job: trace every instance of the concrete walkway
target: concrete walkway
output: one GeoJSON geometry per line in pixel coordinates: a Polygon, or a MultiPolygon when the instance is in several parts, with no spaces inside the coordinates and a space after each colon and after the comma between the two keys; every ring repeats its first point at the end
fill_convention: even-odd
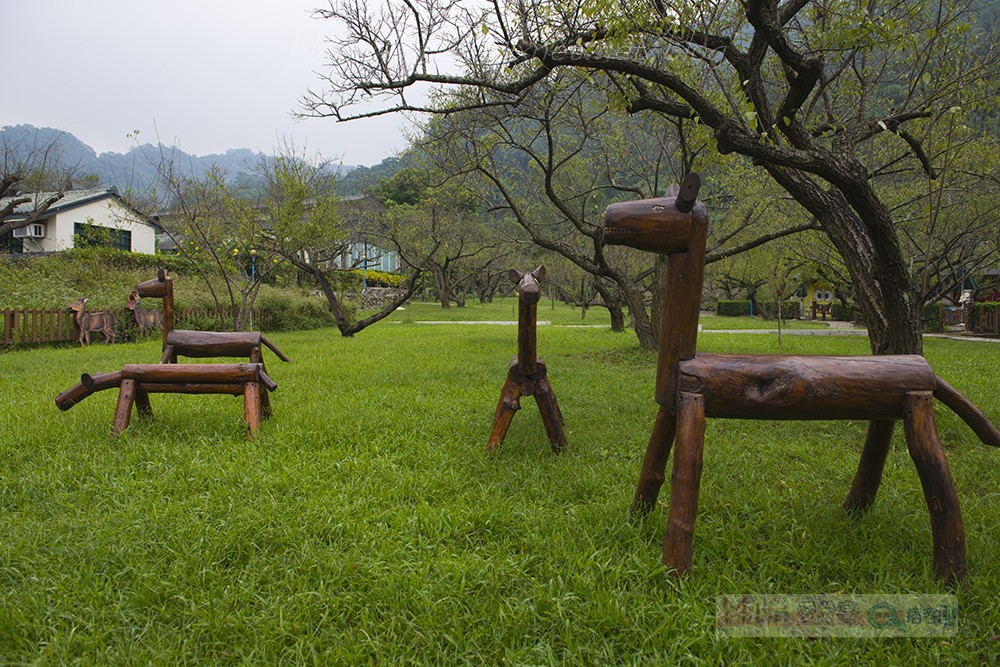
{"type": "MultiPolygon", "coordinates": [[[[859,329],[847,322],[828,322],[829,329],[782,329],[782,335],[799,336],[868,336],[867,329],[859,329]]],[[[515,320],[482,320],[466,321],[437,320],[433,321],[415,321],[414,324],[429,325],[488,325],[515,326],[519,323],[515,320]]],[[[723,334],[778,335],[778,329],[704,329],[699,325],[699,332],[703,334],[723,334]]],[[[928,338],[937,338],[970,342],[980,342],[1000,344],[1000,338],[991,338],[975,336],[965,336],[948,332],[923,335],[928,338]]],[[[537,326],[553,326],[557,328],[608,328],[609,324],[562,324],[552,325],[552,321],[538,321],[537,326]]]]}

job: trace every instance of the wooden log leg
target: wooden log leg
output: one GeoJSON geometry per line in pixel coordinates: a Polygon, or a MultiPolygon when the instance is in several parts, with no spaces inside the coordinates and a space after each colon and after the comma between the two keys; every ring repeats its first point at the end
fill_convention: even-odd
{"type": "Polygon", "coordinates": [[[264,386],[260,386],[260,393],[261,411],[262,419],[270,419],[272,415],[272,410],[269,396],[270,392],[264,386]]]}
{"type": "Polygon", "coordinates": [[[704,399],[700,394],[684,392],[679,394],[676,436],[677,440],[671,484],[671,496],[667,528],[663,543],[663,563],[681,573],[688,571],[692,563],[692,543],[699,496],[705,426],[704,399]]]}
{"type": "Polygon", "coordinates": [[[137,389],[135,397],[135,404],[138,415],[144,418],[152,418],[153,414],[149,397],[149,393],[137,389]]]}
{"type": "MultiPolygon", "coordinates": [[[[260,386],[261,411],[262,419],[269,419],[272,415],[271,405],[269,397],[269,392],[265,386],[260,386]]],[[[262,371],[266,372],[260,345],[251,346],[249,357],[251,363],[260,363],[262,366],[262,371]]]]}
{"type": "Polygon", "coordinates": [[[118,401],[112,427],[112,433],[116,435],[126,430],[129,425],[136,392],[136,380],[126,379],[121,382],[118,401]]]}
{"type": "Polygon", "coordinates": [[[655,507],[660,490],[665,480],[665,470],[670,454],[676,431],[677,417],[661,406],[657,414],[644,458],[632,505],[630,510],[633,515],[646,515],[655,507]]]}
{"type": "Polygon", "coordinates": [[[258,383],[254,382],[246,382],[244,385],[244,420],[250,437],[254,436],[259,428],[261,417],[261,410],[260,387],[258,383]]]}
{"type": "Polygon", "coordinates": [[[504,401],[510,389],[512,381],[509,374],[505,377],[505,381],[501,391],[499,400],[493,416],[493,421],[496,422],[499,418],[504,405],[504,401]]]}
{"type": "Polygon", "coordinates": [[[906,412],[904,422],[909,453],[917,469],[930,515],[936,576],[944,580],[949,587],[954,588],[962,584],[967,573],[965,531],[957,496],[944,453],[939,441],[933,410],[933,392],[908,392],[906,396],[906,412]]]}
{"type": "Polygon", "coordinates": [[[504,439],[515,414],[520,408],[520,387],[516,382],[512,382],[508,376],[495,416],[495,422],[487,444],[487,454],[492,455],[498,450],[504,439]]]}
{"type": "Polygon", "coordinates": [[[543,377],[538,383],[534,396],[553,452],[558,453],[565,449],[567,444],[564,429],[564,420],[558,405],[556,397],[547,377],[543,377]]]}
{"type": "Polygon", "coordinates": [[[843,504],[844,509],[853,513],[860,513],[868,509],[874,501],[879,487],[895,424],[895,420],[871,420],[869,424],[867,436],[856,475],[851,488],[843,504]]]}
{"type": "Polygon", "coordinates": [[[176,356],[174,353],[174,347],[171,345],[166,345],[164,349],[160,362],[161,364],[172,363],[176,363],[176,356]]]}

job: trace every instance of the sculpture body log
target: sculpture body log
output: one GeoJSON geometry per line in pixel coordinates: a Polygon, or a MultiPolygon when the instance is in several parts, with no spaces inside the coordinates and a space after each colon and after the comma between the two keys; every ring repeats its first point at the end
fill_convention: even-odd
{"type": "Polygon", "coordinates": [[[885,357],[794,357],[786,356],[701,354],[680,364],[679,390],[683,392],[696,392],[704,395],[706,416],[720,418],[796,420],[849,419],[899,419],[904,417],[907,391],[934,391],[937,379],[924,358],[917,355],[885,357]]]}
{"type": "Polygon", "coordinates": [[[61,410],[67,410],[97,391],[119,387],[119,395],[111,431],[117,435],[129,427],[133,404],[141,415],[153,416],[148,394],[159,393],[205,394],[228,394],[244,397],[244,416],[246,425],[251,436],[258,430],[261,419],[270,417],[270,405],[266,401],[267,392],[276,390],[277,384],[265,373],[262,363],[239,363],[235,364],[133,364],[124,366],[121,371],[91,376],[84,373],[80,383],[58,395],[55,402],[61,410]]]}

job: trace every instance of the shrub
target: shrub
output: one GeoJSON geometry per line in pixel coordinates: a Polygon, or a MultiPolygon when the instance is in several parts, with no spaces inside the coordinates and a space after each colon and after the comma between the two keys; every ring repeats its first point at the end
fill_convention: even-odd
{"type": "Polygon", "coordinates": [[[718,316],[737,317],[750,315],[750,300],[721,300],[717,302],[716,313],[718,316]]]}
{"type": "Polygon", "coordinates": [[[853,321],[855,317],[855,312],[851,307],[838,303],[833,303],[831,311],[831,315],[834,320],[843,321],[853,321]]]}
{"type": "MultiPolygon", "coordinates": [[[[782,302],[782,319],[797,319],[799,315],[799,303],[796,301],[786,300],[782,302]]],[[[777,317],[777,303],[774,301],[764,301],[759,304],[771,318],[777,317]]]]}
{"type": "Polygon", "coordinates": [[[939,301],[924,306],[922,313],[923,331],[926,332],[935,333],[943,331],[944,329],[941,319],[941,309],[942,305],[939,301]]]}
{"type": "MultiPolygon", "coordinates": [[[[325,299],[263,289],[256,302],[258,317],[255,328],[271,331],[303,330],[336,325],[325,299]]],[[[342,304],[349,317],[353,317],[357,310],[353,302],[342,300],[342,304]]]]}

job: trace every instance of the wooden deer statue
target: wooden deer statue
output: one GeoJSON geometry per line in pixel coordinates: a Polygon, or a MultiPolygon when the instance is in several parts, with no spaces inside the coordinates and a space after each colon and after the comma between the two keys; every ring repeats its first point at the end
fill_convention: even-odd
{"type": "Polygon", "coordinates": [[[518,351],[509,364],[508,372],[494,416],[494,425],[487,444],[487,453],[492,454],[498,450],[503,441],[515,414],[520,408],[520,396],[534,396],[552,449],[555,453],[565,448],[564,421],[554,393],[548,380],[546,367],[543,361],[537,357],[536,333],[537,321],[537,306],[540,296],[539,282],[545,278],[545,266],[540,266],[533,271],[523,274],[513,269],[509,271],[509,277],[517,286],[519,308],[518,331],[518,351]]]}
{"type": "Polygon", "coordinates": [[[105,345],[115,341],[116,335],[114,330],[116,318],[112,313],[104,311],[86,312],[85,305],[87,301],[87,297],[82,297],[68,307],[74,314],[74,319],[79,331],[78,340],[82,346],[90,344],[90,333],[95,332],[103,333],[105,345]]]}
{"type": "Polygon", "coordinates": [[[696,354],[699,308],[702,289],[708,219],[705,207],[696,199],[701,183],[697,175],[690,175],[661,198],[611,204],[604,213],[604,242],[667,254],[668,262],[660,334],[655,400],[660,406],[647,449],[631,510],[645,514],[655,506],[674,439],[676,443],[667,530],[663,543],[663,562],[683,573],[692,565],[692,540],[697,510],[706,417],[778,420],[854,419],[870,422],[857,474],[844,505],[850,512],[860,512],[872,505],[879,487],[895,421],[903,420],[908,448],[922,485],[931,521],[936,575],[954,587],[967,576],[965,531],[955,490],[935,424],[932,398],[937,397],[965,420],[984,443],[1000,447],[1000,433],[970,401],[934,374],[922,356],[834,357],[696,354]]]}
{"type": "Polygon", "coordinates": [[[149,330],[162,326],[163,314],[160,310],[146,310],[142,308],[139,303],[140,298],[137,291],[133,290],[128,301],[125,306],[125,310],[131,312],[134,320],[140,331],[140,335],[144,337],[149,330]]]}

